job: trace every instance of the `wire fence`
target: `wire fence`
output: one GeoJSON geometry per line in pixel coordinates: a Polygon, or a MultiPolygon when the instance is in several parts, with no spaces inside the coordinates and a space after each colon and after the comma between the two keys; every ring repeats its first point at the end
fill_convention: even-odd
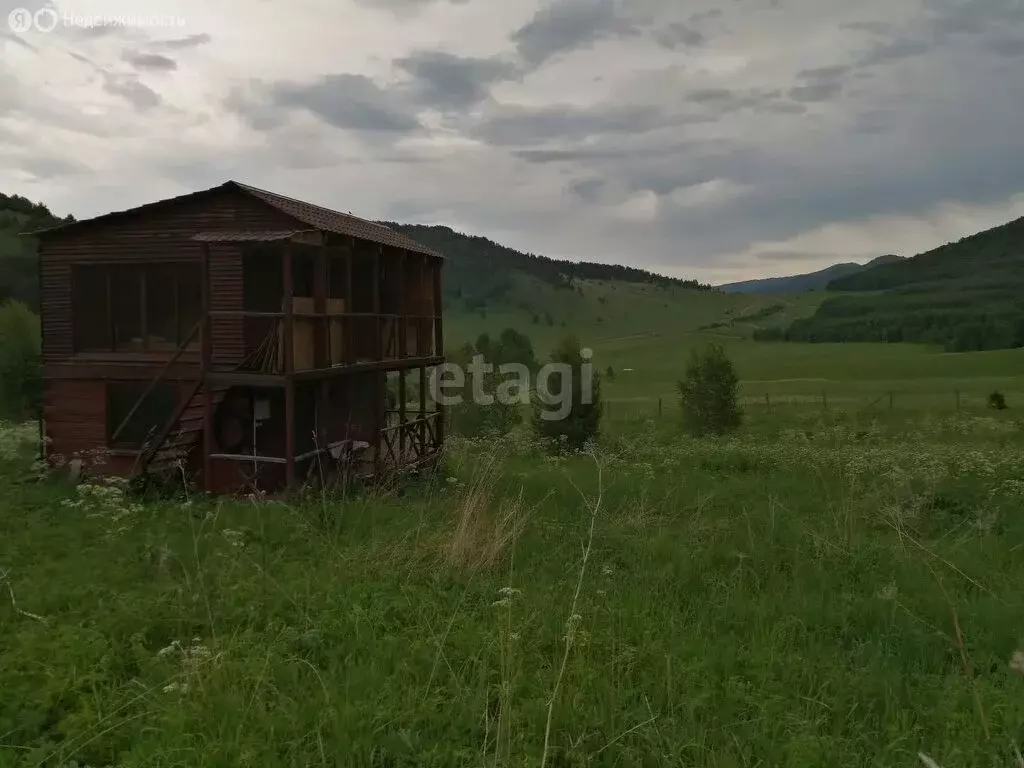
{"type": "MultiPolygon", "coordinates": [[[[955,389],[944,391],[917,392],[894,390],[867,392],[833,391],[823,389],[817,392],[786,393],[768,392],[760,394],[748,392],[739,398],[740,405],[749,413],[767,414],[814,410],[824,412],[841,411],[865,414],[893,412],[920,412],[924,411],[950,413],[965,411],[974,412],[999,409],[1000,399],[990,390],[955,389]]],[[[679,418],[681,411],[678,396],[664,396],[659,398],[608,399],[602,400],[602,416],[607,422],[626,422],[679,418]]],[[[1024,403],[1024,393],[1003,393],[1001,405],[1009,409],[1015,401],[1024,403]]]]}

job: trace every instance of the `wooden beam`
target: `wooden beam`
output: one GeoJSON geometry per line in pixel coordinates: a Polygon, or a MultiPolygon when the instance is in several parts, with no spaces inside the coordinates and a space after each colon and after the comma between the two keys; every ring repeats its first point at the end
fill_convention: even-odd
{"type": "Polygon", "coordinates": [[[314,367],[319,368],[328,367],[330,363],[328,347],[328,320],[325,316],[327,305],[328,279],[327,264],[327,248],[324,244],[316,249],[314,268],[313,285],[314,311],[318,317],[314,320],[314,367]]]}
{"type": "Polygon", "coordinates": [[[399,423],[400,427],[399,432],[399,454],[401,459],[404,463],[406,441],[406,423],[407,419],[406,406],[407,395],[406,386],[406,371],[399,371],[398,374],[399,423]]]}
{"type": "Polygon", "coordinates": [[[407,332],[408,326],[408,307],[406,303],[407,284],[406,279],[406,271],[408,263],[408,252],[405,248],[399,252],[397,287],[399,303],[397,308],[399,315],[396,321],[398,325],[398,357],[404,358],[408,356],[407,332]]]}
{"type": "Polygon", "coordinates": [[[282,254],[283,318],[282,324],[283,328],[283,336],[282,345],[284,361],[283,368],[285,375],[291,375],[294,371],[294,312],[293,289],[293,249],[291,243],[285,243],[282,254]]]}
{"type": "Polygon", "coordinates": [[[372,313],[376,316],[374,320],[374,349],[373,360],[379,360],[384,357],[381,342],[381,328],[382,320],[379,315],[381,310],[380,293],[380,279],[381,259],[383,246],[378,245],[373,252],[372,290],[372,313]]]}
{"type": "MultiPolygon", "coordinates": [[[[351,240],[351,246],[346,257],[345,292],[345,308],[348,313],[352,313],[354,309],[353,282],[353,263],[355,256],[355,239],[354,236],[351,240]]],[[[344,358],[348,363],[355,360],[353,345],[353,320],[350,316],[344,319],[344,358]]]]}
{"type": "Polygon", "coordinates": [[[286,459],[278,457],[267,457],[255,455],[220,453],[215,453],[210,456],[211,459],[220,460],[229,460],[243,462],[282,464],[286,464],[286,459]]]}
{"type": "Polygon", "coordinates": [[[295,483],[295,399],[294,358],[293,247],[291,243],[286,243],[283,250],[282,261],[282,270],[284,314],[283,323],[283,342],[285,385],[285,450],[286,484],[289,488],[295,483]]]}
{"type": "Polygon", "coordinates": [[[433,270],[433,300],[434,330],[434,345],[433,354],[436,356],[444,356],[443,328],[442,324],[443,312],[442,307],[443,303],[441,274],[442,264],[441,260],[438,259],[434,261],[433,270]]]}
{"type": "Polygon", "coordinates": [[[212,467],[210,460],[214,450],[213,419],[213,396],[210,375],[212,364],[212,337],[210,311],[211,306],[210,267],[210,244],[203,242],[201,248],[201,266],[200,270],[201,294],[201,375],[203,391],[203,487],[208,493],[212,487],[211,477],[212,467]]]}
{"type": "Polygon", "coordinates": [[[426,419],[427,415],[426,406],[426,396],[427,392],[426,383],[426,366],[419,368],[419,384],[420,412],[419,417],[421,421],[419,428],[420,430],[420,457],[426,454],[426,419]]]}

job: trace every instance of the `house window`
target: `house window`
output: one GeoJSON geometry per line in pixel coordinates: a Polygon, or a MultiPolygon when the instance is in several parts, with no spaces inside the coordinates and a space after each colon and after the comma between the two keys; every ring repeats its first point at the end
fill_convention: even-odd
{"type": "Polygon", "coordinates": [[[170,383],[159,383],[147,394],[148,382],[120,382],[106,384],[106,410],[107,444],[109,448],[135,450],[141,449],[147,440],[159,433],[174,413],[177,403],[177,389],[170,383]],[[133,415],[132,410],[144,395],[145,397],[133,415]],[[125,423],[130,413],[132,417],[125,423]]]}
{"type": "Polygon", "coordinates": [[[201,316],[200,267],[193,263],[164,263],[160,264],[76,265],[72,266],[72,304],[75,352],[114,351],[146,351],[175,349],[188,338],[201,316]]]}

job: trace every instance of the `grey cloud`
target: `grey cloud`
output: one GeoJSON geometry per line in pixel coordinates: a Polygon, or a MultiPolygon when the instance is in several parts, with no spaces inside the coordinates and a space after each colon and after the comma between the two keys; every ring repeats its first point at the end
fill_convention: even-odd
{"type": "Polygon", "coordinates": [[[540,9],[528,23],[513,33],[511,38],[522,58],[531,66],[538,67],[549,59],[559,54],[590,46],[601,40],[639,35],[639,29],[624,12],[616,0],[555,0],[550,4],[540,9]]]}
{"type": "MultiPolygon", "coordinates": [[[[427,6],[443,0],[356,0],[361,6],[389,11],[396,14],[401,15],[411,14],[419,12],[427,6]]],[[[446,0],[453,4],[465,4],[471,0],[446,0]]]]}
{"type": "Polygon", "coordinates": [[[510,63],[496,58],[467,58],[439,51],[421,51],[394,62],[412,77],[415,96],[421,103],[440,108],[463,108],[468,107],[486,98],[491,85],[498,81],[515,77],[516,67],[510,63]]]}
{"type": "Polygon", "coordinates": [[[122,97],[135,107],[139,111],[147,111],[161,104],[163,99],[152,89],[133,76],[108,73],[104,72],[104,90],[108,93],[122,97]]]}
{"type": "Polygon", "coordinates": [[[889,63],[926,54],[934,45],[924,40],[906,39],[896,39],[879,44],[866,55],[861,63],[866,66],[872,66],[889,63]]]}
{"type": "Polygon", "coordinates": [[[545,108],[505,108],[488,118],[474,130],[477,136],[492,144],[501,145],[518,145],[559,140],[570,140],[577,141],[590,137],[613,133],[639,134],[666,125],[671,121],[662,111],[655,107],[629,107],[603,106],[587,109],[570,106],[553,105],[545,108]]]}
{"type": "Polygon", "coordinates": [[[864,32],[876,35],[880,35],[890,33],[893,29],[892,25],[886,22],[874,21],[858,21],[854,22],[848,22],[841,25],[841,29],[864,32]]]}
{"type": "Polygon", "coordinates": [[[181,38],[177,38],[160,41],[154,41],[152,47],[168,50],[180,50],[197,47],[210,43],[213,37],[206,33],[199,33],[186,36],[181,38]]]}
{"type": "Polygon", "coordinates": [[[164,71],[172,71],[177,69],[177,64],[175,60],[161,54],[145,53],[133,51],[126,51],[123,58],[136,69],[141,70],[164,71]]]}
{"type": "Polygon", "coordinates": [[[755,258],[761,261],[769,262],[812,261],[819,261],[823,259],[823,254],[819,252],[806,252],[779,250],[766,250],[755,253],[755,258]]]}
{"type": "Polygon", "coordinates": [[[700,45],[706,42],[706,36],[700,31],[681,22],[677,22],[655,30],[653,34],[654,40],[664,48],[675,49],[684,46],[691,47],[700,45]]]}
{"type": "Polygon", "coordinates": [[[999,38],[988,42],[991,49],[1001,56],[1010,57],[1024,56],[1024,38],[999,38]]]}
{"type": "Polygon", "coordinates": [[[827,101],[841,93],[843,89],[842,82],[825,80],[802,86],[798,86],[790,89],[788,93],[791,98],[799,102],[810,103],[827,101]]]}
{"type": "Polygon", "coordinates": [[[583,201],[592,203],[598,200],[600,191],[604,185],[604,181],[594,178],[573,182],[570,186],[570,191],[583,201]]]}
{"type": "Polygon", "coordinates": [[[398,133],[411,132],[420,128],[415,108],[398,95],[380,87],[369,78],[361,75],[337,74],[323,76],[310,83],[280,82],[268,85],[259,83],[248,92],[234,91],[225,103],[229,108],[245,116],[256,129],[267,130],[284,123],[283,109],[305,109],[333,127],[367,133],[398,133]]]}

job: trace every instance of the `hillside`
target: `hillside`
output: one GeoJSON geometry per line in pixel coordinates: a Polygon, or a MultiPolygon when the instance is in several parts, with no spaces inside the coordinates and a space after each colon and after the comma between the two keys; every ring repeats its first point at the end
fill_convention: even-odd
{"type": "Polygon", "coordinates": [[[937,344],[950,351],[998,349],[1024,346],[1024,217],[905,260],[880,265],[833,281],[827,286],[831,296],[809,317],[797,320],[784,332],[764,332],[759,338],[778,336],[792,341],[827,342],[859,341],[910,342],[937,344]]]}
{"type": "Polygon", "coordinates": [[[45,205],[34,203],[20,196],[8,196],[0,193],[0,303],[8,299],[17,299],[36,309],[38,302],[38,281],[35,257],[35,244],[32,239],[20,237],[20,233],[57,225],[74,218],[61,219],[52,214],[45,205]]]}
{"type": "Polygon", "coordinates": [[[727,284],[718,287],[721,290],[728,293],[753,293],[792,294],[825,289],[828,284],[833,280],[857,273],[878,265],[902,261],[901,257],[894,255],[884,255],[864,264],[849,262],[839,263],[815,272],[782,277],[758,279],[727,284]]]}
{"type": "MultiPolygon", "coordinates": [[[[450,309],[474,312],[485,307],[489,309],[519,307],[525,298],[515,289],[524,278],[561,291],[571,291],[584,281],[598,281],[704,290],[712,288],[696,281],[671,278],[633,267],[585,262],[567,262],[520,251],[501,245],[483,237],[464,234],[445,226],[410,225],[391,222],[380,222],[445,255],[444,292],[446,303],[450,309]]],[[[533,311],[543,313],[551,309],[537,303],[533,311]]]]}

